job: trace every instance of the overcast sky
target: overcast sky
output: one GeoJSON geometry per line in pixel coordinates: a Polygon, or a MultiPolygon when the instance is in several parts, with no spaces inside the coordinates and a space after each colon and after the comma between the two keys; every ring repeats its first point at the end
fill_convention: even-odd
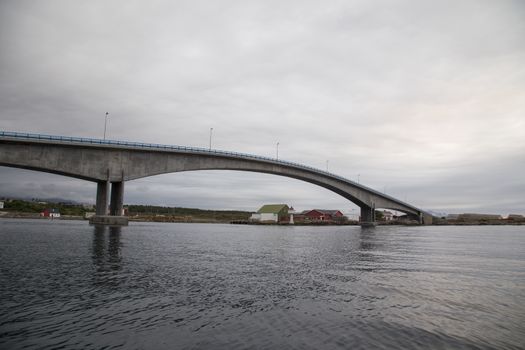
{"type": "MultiPolygon", "coordinates": [[[[303,1],[129,1],[39,1],[0,0],[0,130],[103,138],[105,111],[109,112],[108,138],[135,141],[207,147],[212,126],[214,148],[274,157],[278,141],[280,158],[329,170],[404,200],[416,206],[442,212],[525,213],[525,1],[513,1],[421,1],[303,1]]],[[[300,209],[317,208],[340,209],[348,213],[356,206],[339,196],[314,185],[272,175],[224,171],[205,171],[169,174],[127,182],[124,202],[206,208],[255,210],[265,203],[286,203],[300,209]]],[[[0,196],[55,197],[94,203],[95,184],[60,176],[0,167],[0,196]]]]}

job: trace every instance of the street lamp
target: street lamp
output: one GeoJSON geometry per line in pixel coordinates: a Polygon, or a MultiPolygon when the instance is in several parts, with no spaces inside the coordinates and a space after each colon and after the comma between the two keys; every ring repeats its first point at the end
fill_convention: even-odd
{"type": "Polygon", "coordinates": [[[328,172],[328,166],[329,160],[326,160],[326,172],[328,172]]]}
{"type": "Polygon", "coordinates": [[[279,142],[277,142],[276,145],[276,160],[280,159],[279,158],[279,142]]]}
{"type": "Polygon", "coordinates": [[[212,136],[213,128],[210,128],[209,139],[209,150],[211,150],[212,140],[212,136]]]}
{"type": "Polygon", "coordinates": [[[360,182],[360,174],[356,175],[358,176],[357,181],[359,185],[360,182]]]}
{"type": "Polygon", "coordinates": [[[107,111],[105,114],[105,119],[104,134],[104,141],[106,138],[106,133],[107,125],[107,121],[109,113],[107,111]]]}

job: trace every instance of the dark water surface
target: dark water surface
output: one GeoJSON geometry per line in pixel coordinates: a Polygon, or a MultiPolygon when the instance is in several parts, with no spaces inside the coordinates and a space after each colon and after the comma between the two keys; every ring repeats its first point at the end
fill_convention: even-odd
{"type": "Polygon", "coordinates": [[[381,227],[366,230],[356,227],[275,227],[192,224],[133,224],[121,229],[97,229],[84,222],[0,219],[0,349],[7,349],[181,349],[360,349],[523,349],[525,345],[525,227],[381,227]]]}

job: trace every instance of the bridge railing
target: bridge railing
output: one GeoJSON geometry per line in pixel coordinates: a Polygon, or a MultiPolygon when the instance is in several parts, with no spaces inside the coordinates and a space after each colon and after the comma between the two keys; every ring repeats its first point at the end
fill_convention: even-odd
{"type": "Polygon", "coordinates": [[[354,181],[326,171],[299,163],[267,157],[242,153],[212,149],[185,146],[135,142],[112,140],[107,140],[79,137],[57,136],[53,135],[0,131],[0,137],[5,137],[22,139],[41,140],[104,145],[121,146],[137,148],[144,148],[164,150],[171,150],[196,153],[218,155],[231,156],[253,160],[261,160],[274,163],[278,165],[284,165],[306,170],[334,178],[344,182],[347,182],[383,197],[405,205],[412,208],[417,209],[411,205],[403,202],[393,197],[357,183],[354,181]]]}

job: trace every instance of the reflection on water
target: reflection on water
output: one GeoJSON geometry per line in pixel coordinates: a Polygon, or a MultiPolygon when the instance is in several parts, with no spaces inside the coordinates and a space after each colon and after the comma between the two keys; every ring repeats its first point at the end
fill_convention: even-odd
{"type": "Polygon", "coordinates": [[[0,349],[80,348],[85,349],[116,348],[164,349],[182,348],[241,349],[251,348],[332,349],[362,348],[409,349],[432,348],[519,349],[524,342],[525,286],[525,235],[521,227],[379,227],[371,230],[354,227],[274,227],[184,224],[136,224],[121,228],[93,227],[81,222],[40,222],[0,219],[0,349]]]}
{"type": "Polygon", "coordinates": [[[360,250],[367,251],[372,251],[376,249],[378,244],[375,234],[376,234],[376,229],[374,228],[362,228],[359,233],[360,250]]]}
{"type": "Polygon", "coordinates": [[[94,225],[92,256],[94,264],[99,272],[110,270],[119,270],[123,267],[121,265],[122,255],[121,251],[122,249],[121,239],[120,241],[122,227],[107,227],[100,225],[94,225]]]}

